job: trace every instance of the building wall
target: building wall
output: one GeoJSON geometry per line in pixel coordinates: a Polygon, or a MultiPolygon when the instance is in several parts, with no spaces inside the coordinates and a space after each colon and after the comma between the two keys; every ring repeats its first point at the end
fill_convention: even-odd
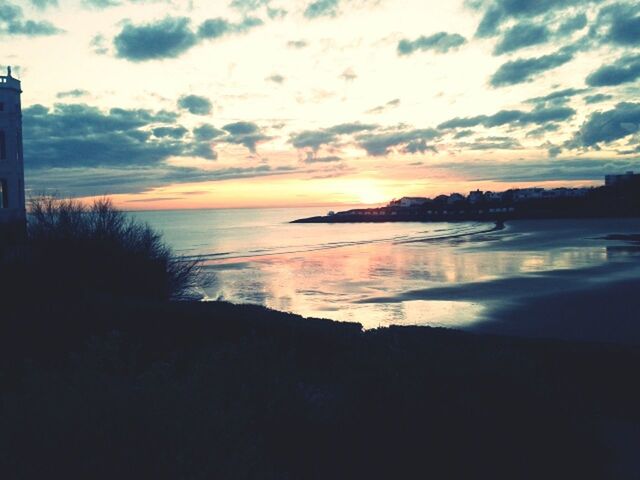
{"type": "Polygon", "coordinates": [[[8,76],[0,76],[0,179],[3,198],[0,202],[0,223],[24,222],[25,216],[24,171],[23,158],[22,131],[20,96],[20,81],[8,76]]]}

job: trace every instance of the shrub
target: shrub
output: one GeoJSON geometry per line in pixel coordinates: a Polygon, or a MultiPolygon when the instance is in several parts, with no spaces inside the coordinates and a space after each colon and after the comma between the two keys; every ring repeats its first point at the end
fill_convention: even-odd
{"type": "Polygon", "coordinates": [[[87,206],[77,200],[64,200],[53,197],[44,196],[31,199],[28,223],[27,259],[29,276],[27,283],[34,288],[40,286],[47,292],[59,295],[87,294],[113,296],[122,296],[156,300],[181,299],[190,296],[198,278],[199,262],[175,256],[172,251],[162,240],[161,235],[146,224],[133,219],[114,207],[110,199],[100,199],[87,206]]]}

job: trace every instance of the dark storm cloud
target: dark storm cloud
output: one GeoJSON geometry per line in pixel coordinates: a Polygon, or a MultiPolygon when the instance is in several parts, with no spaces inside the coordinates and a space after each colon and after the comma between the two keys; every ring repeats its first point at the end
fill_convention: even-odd
{"type": "Polygon", "coordinates": [[[384,156],[390,153],[391,149],[399,148],[399,150],[405,153],[423,153],[427,151],[435,151],[435,148],[426,143],[440,136],[436,129],[415,129],[413,130],[399,130],[399,131],[363,134],[356,137],[357,144],[366,151],[369,155],[376,156],[384,156]]]}
{"type": "Polygon", "coordinates": [[[527,82],[537,75],[565,64],[573,59],[573,52],[568,49],[562,49],[554,53],[538,57],[514,60],[504,63],[493,75],[490,80],[490,84],[494,87],[502,87],[527,82]]]}
{"type": "Polygon", "coordinates": [[[603,112],[595,112],[590,115],[572,141],[571,146],[598,148],[599,144],[604,143],[609,143],[614,141],[637,133],[640,129],[640,103],[622,102],[617,104],[614,108],[603,112]]]}
{"type": "Polygon", "coordinates": [[[494,54],[499,55],[515,51],[527,47],[547,42],[550,37],[550,33],[548,29],[545,25],[540,25],[529,23],[519,23],[507,30],[502,38],[495,47],[494,54]]]}
{"type": "Polygon", "coordinates": [[[618,59],[610,65],[606,65],[601,67],[589,75],[586,79],[586,83],[590,86],[598,87],[599,86],[613,86],[636,81],[640,76],[640,55],[627,55],[618,59]]]}
{"type": "Polygon", "coordinates": [[[81,89],[74,89],[72,90],[71,90],[60,92],[56,94],[56,97],[61,99],[64,98],[76,98],[90,94],[89,93],[89,92],[85,90],[81,89]]]}
{"type": "Polygon", "coordinates": [[[306,18],[313,19],[325,16],[331,17],[336,15],[339,5],[339,0],[315,0],[307,5],[306,9],[304,11],[304,15],[306,18]]]}
{"type": "Polygon", "coordinates": [[[442,123],[438,125],[438,129],[447,129],[468,128],[481,125],[487,128],[497,127],[505,125],[518,126],[533,124],[542,125],[547,123],[564,121],[574,116],[576,112],[574,109],[567,107],[551,107],[549,108],[538,108],[528,112],[517,110],[502,110],[492,115],[480,115],[472,117],[457,117],[442,123]]]}
{"type": "Polygon", "coordinates": [[[414,40],[403,39],[398,42],[397,51],[399,55],[409,55],[419,50],[424,51],[432,50],[437,53],[445,53],[452,49],[456,49],[467,42],[463,36],[455,33],[439,32],[428,37],[422,36],[414,40]]]}
{"type": "Polygon", "coordinates": [[[0,3],[0,35],[19,35],[35,37],[38,36],[49,36],[64,32],[48,21],[37,21],[25,18],[21,7],[3,0],[0,3]]]}
{"type": "Polygon", "coordinates": [[[212,106],[211,102],[208,98],[201,96],[191,94],[180,97],[177,103],[179,108],[187,110],[191,113],[195,115],[206,115],[210,114],[212,110],[212,106]]]}
{"type": "Polygon", "coordinates": [[[584,101],[586,104],[590,104],[599,103],[613,98],[613,95],[607,94],[596,94],[592,95],[588,95],[584,97],[584,101]]]}
{"type": "Polygon", "coordinates": [[[243,33],[264,23],[256,18],[248,17],[239,23],[232,23],[222,18],[207,19],[197,28],[197,33],[192,30],[190,20],[185,17],[167,17],[159,21],[137,25],[126,23],[119,34],[113,40],[117,56],[135,62],[168,58],[176,58],[203,40],[215,39],[231,33],[243,33]]]}

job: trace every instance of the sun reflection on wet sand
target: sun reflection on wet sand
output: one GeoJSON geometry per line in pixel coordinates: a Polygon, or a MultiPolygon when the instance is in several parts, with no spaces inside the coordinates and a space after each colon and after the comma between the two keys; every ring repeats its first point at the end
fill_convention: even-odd
{"type": "MultiPolygon", "coordinates": [[[[215,278],[214,286],[207,291],[208,298],[240,302],[259,303],[275,309],[295,312],[305,316],[359,322],[366,328],[398,324],[461,327],[482,319],[489,305],[488,301],[474,301],[443,299],[400,298],[407,291],[423,291],[439,287],[461,285],[553,271],[587,268],[611,261],[612,255],[603,241],[585,236],[579,228],[572,233],[569,227],[562,235],[541,229],[530,232],[530,226],[523,222],[516,227],[475,239],[471,236],[466,240],[401,243],[386,241],[290,254],[243,258],[240,267],[236,260],[210,260],[206,268],[215,278]]],[[[508,290],[502,297],[508,298],[508,290]]]]}

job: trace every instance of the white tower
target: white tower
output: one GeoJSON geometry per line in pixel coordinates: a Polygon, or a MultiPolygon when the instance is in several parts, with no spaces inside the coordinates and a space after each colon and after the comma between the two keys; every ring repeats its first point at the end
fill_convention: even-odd
{"type": "Polygon", "coordinates": [[[25,204],[24,175],[22,135],[22,123],[20,97],[21,93],[20,81],[12,77],[10,67],[8,67],[6,76],[0,76],[0,230],[6,230],[13,227],[22,228],[25,224],[26,219],[25,204]]]}

